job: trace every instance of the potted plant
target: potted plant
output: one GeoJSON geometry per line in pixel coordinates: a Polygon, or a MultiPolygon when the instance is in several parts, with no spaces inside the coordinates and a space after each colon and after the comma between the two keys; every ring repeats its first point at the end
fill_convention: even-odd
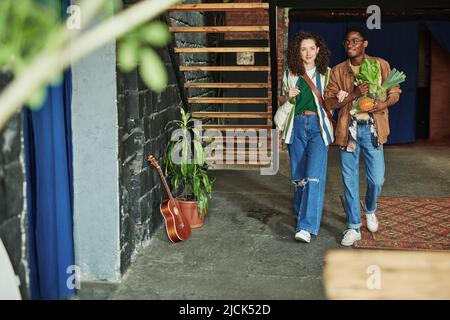
{"type": "Polygon", "coordinates": [[[176,195],[180,205],[180,209],[190,222],[191,228],[197,228],[202,226],[208,209],[208,199],[211,198],[212,186],[212,182],[207,174],[208,166],[205,160],[206,147],[202,143],[200,133],[193,125],[194,119],[180,107],[181,120],[174,120],[169,122],[168,126],[172,125],[177,131],[172,133],[172,138],[167,147],[166,153],[163,159],[163,166],[165,171],[165,175],[169,178],[173,192],[176,195]]]}

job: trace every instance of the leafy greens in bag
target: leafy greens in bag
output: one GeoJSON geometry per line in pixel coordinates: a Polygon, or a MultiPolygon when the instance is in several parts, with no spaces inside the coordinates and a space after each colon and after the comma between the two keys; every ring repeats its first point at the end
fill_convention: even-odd
{"type": "Polygon", "coordinates": [[[362,63],[360,67],[359,73],[356,77],[356,81],[358,85],[365,82],[369,84],[369,91],[367,95],[363,95],[354,101],[352,112],[353,113],[365,112],[367,108],[359,104],[363,103],[367,104],[367,97],[373,100],[386,101],[387,97],[387,90],[405,81],[406,75],[402,72],[395,69],[392,69],[385,81],[381,85],[381,71],[379,63],[376,59],[371,60],[365,59],[362,63]]]}

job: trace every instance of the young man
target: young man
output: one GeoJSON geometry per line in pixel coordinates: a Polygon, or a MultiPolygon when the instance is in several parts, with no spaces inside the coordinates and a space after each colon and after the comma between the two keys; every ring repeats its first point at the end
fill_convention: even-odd
{"type": "Polygon", "coordinates": [[[401,91],[398,85],[387,91],[387,99],[383,102],[377,100],[370,111],[352,116],[350,112],[354,100],[368,92],[368,87],[366,83],[356,86],[355,77],[359,72],[359,68],[364,59],[377,59],[382,76],[381,83],[386,79],[390,71],[389,62],[377,57],[371,57],[365,54],[365,50],[368,46],[368,42],[363,30],[353,28],[348,30],[343,44],[349,59],[335,66],[331,71],[330,79],[325,91],[325,99],[326,107],[330,109],[339,109],[339,116],[336,131],[336,144],[340,146],[342,177],[344,185],[345,210],[347,217],[347,229],[344,234],[341,244],[345,246],[350,246],[357,240],[361,239],[360,229],[361,221],[359,190],[359,161],[361,150],[364,154],[367,188],[364,205],[368,230],[375,233],[378,229],[378,222],[375,214],[377,207],[377,202],[384,180],[385,165],[384,164],[383,145],[387,140],[389,133],[388,108],[398,102],[401,91]]]}

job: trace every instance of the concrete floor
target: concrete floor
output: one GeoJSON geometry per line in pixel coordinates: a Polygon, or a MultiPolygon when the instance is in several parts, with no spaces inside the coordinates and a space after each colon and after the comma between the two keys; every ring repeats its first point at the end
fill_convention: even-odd
{"type": "MultiPolygon", "coordinates": [[[[309,245],[294,241],[295,218],[292,212],[292,186],[289,179],[289,165],[287,152],[282,152],[280,172],[275,176],[261,176],[258,171],[237,171],[233,170],[211,171],[216,180],[208,215],[202,228],[193,230],[191,237],[183,243],[171,244],[162,225],[146,248],[140,252],[120,283],[107,298],[112,299],[263,299],[326,299],[322,281],[323,259],[329,249],[353,250],[340,247],[341,234],[345,227],[345,215],[339,200],[342,190],[338,149],[331,146],[329,154],[328,176],[324,210],[321,229],[318,237],[314,237],[309,245]]],[[[417,144],[385,147],[386,180],[382,195],[391,196],[450,197],[450,147],[417,144]]],[[[95,291],[87,289],[83,298],[95,298],[95,291]]],[[[361,192],[365,191],[365,176],[361,170],[361,192]]]]}

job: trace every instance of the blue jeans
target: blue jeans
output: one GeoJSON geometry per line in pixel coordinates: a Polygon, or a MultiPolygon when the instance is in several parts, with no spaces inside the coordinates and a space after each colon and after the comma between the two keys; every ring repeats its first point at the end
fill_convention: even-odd
{"type": "Polygon", "coordinates": [[[383,145],[375,149],[371,141],[370,129],[368,125],[357,125],[357,142],[354,152],[348,152],[344,150],[340,150],[342,170],[342,176],[344,187],[345,209],[347,217],[347,227],[353,229],[358,229],[361,225],[361,216],[359,192],[359,161],[361,149],[364,155],[366,179],[367,181],[367,188],[365,200],[365,213],[370,214],[375,213],[377,206],[377,200],[380,195],[384,180],[385,165],[384,162],[383,145]]]}
{"type": "Polygon", "coordinates": [[[288,146],[291,168],[291,178],[295,186],[294,199],[294,209],[297,219],[296,231],[305,230],[317,236],[319,230],[323,207],[326,178],[328,147],[324,143],[321,134],[319,120],[317,116],[305,115],[298,115],[294,117],[293,136],[293,141],[288,146]]]}

